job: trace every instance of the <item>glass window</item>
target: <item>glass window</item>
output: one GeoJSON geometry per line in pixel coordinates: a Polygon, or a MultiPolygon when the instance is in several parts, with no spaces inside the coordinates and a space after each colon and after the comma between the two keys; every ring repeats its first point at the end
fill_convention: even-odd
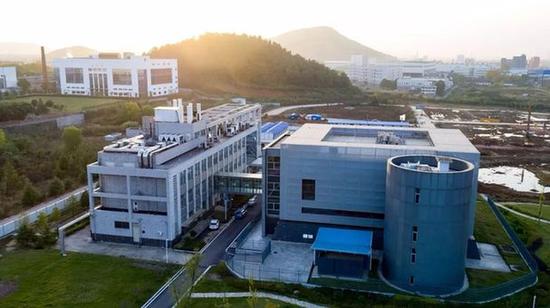
{"type": "Polygon", "coordinates": [[[172,83],[172,69],[168,68],[164,68],[166,69],[151,69],[151,83],[154,85],[159,84],[163,84],[172,83]]]}
{"type": "Polygon", "coordinates": [[[112,72],[113,80],[113,84],[116,85],[132,85],[132,81],[131,70],[127,69],[113,69],[112,72]]]}
{"type": "Polygon", "coordinates": [[[65,68],[65,71],[66,83],[75,83],[82,84],[83,82],[83,69],[81,68],[65,68]]]}
{"type": "Polygon", "coordinates": [[[417,203],[419,203],[420,195],[420,190],[419,188],[415,188],[415,203],[419,204],[417,203]]]}
{"type": "Polygon", "coordinates": [[[309,179],[302,179],[302,200],[315,200],[315,180],[309,179]]]}

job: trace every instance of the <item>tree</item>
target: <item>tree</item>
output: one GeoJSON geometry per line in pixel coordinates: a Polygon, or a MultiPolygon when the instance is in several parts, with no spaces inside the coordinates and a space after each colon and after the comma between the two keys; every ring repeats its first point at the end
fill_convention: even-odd
{"type": "Polygon", "coordinates": [[[29,207],[33,205],[39,201],[40,199],[40,195],[30,182],[28,182],[25,186],[25,187],[21,201],[22,205],[25,207],[29,207]]]}
{"type": "Polygon", "coordinates": [[[17,245],[20,247],[25,248],[32,248],[33,244],[35,240],[35,233],[32,227],[29,223],[27,219],[23,219],[18,229],[16,236],[17,245]]]}
{"type": "Polygon", "coordinates": [[[142,108],[142,114],[145,116],[153,116],[154,114],[154,110],[152,106],[148,105],[147,105],[142,108]]]}
{"type": "Polygon", "coordinates": [[[487,70],[486,76],[489,81],[493,83],[500,83],[506,80],[506,76],[503,74],[501,70],[489,70],[488,72],[487,70]]]}
{"type": "Polygon", "coordinates": [[[86,190],[81,194],[80,201],[80,207],[84,209],[88,209],[89,205],[89,195],[87,190],[86,190]]]}
{"type": "Polygon", "coordinates": [[[187,297],[189,300],[193,291],[193,286],[197,277],[195,276],[197,275],[200,264],[201,256],[200,254],[194,254],[191,258],[185,265],[185,269],[189,276],[191,280],[191,285],[187,293],[187,297]]]}
{"type": "Polygon", "coordinates": [[[248,299],[247,298],[247,302],[250,308],[255,308],[259,305],[258,304],[257,290],[254,284],[254,281],[251,276],[248,281],[249,287],[249,291],[250,295],[248,299]]]}
{"type": "Polygon", "coordinates": [[[59,221],[61,218],[61,210],[60,212],[59,208],[55,208],[51,211],[53,212],[50,214],[49,220],[55,222],[59,221]]]}
{"type": "Polygon", "coordinates": [[[129,121],[138,121],[140,120],[141,110],[139,106],[136,102],[128,102],[125,104],[125,108],[126,120],[129,121]]]}
{"type": "Polygon", "coordinates": [[[17,173],[17,171],[11,163],[10,161],[6,161],[2,169],[2,174],[0,178],[3,183],[0,185],[1,189],[0,193],[2,193],[7,196],[13,195],[18,190],[22,188],[24,184],[23,178],[17,173]]]}
{"type": "Polygon", "coordinates": [[[70,126],[64,128],[62,137],[64,142],[65,148],[68,152],[73,152],[78,148],[82,141],[82,130],[74,126],[70,126]]]}
{"type": "Polygon", "coordinates": [[[444,81],[440,80],[439,80],[435,83],[436,89],[436,95],[439,96],[443,96],[445,92],[445,85],[444,81]]]}
{"type": "Polygon", "coordinates": [[[56,196],[62,194],[64,191],[65,190],[63,182],[57,177],[55,177],[49,186],[49,196],[56,196]]]}
{"type": "Polygon", "coordinates": [[[20,89],[21,93],[25,94],[29,92],[30,88],[31,85],[30,85],[29,81],[23,78],[19,78],[17,82],[17,85],[20,89]]]}
{"type": "Polygon", "coordinates": [[[56,235],[54,231],[50,228],[48,220],[48,216],[43,212],[39,214],[39,215],[35,225],[35,239],[34,248],[42,249],[55,244],[56,239],[56,235]]]}
{"type": "Polygon", "coordinates": [[[384,89],[391,90],[395,90],[397,87],[397,82],[395,81],[390,80],[386,79],[383,79],[380,84],[380,87],[384,89]]]}
{"type": "Polygon", "coordinates": [[[1,128],[0,130],[0,148],[7,143],[7,138],[5,133],[1,128]]]}

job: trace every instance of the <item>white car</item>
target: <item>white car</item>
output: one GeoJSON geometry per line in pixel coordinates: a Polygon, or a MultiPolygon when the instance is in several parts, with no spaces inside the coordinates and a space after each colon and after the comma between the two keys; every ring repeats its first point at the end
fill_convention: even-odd
{"type": "Polygon", "coordinates": [[[248,200],[247,205],[250,206],[254,206],[256,203],[257,199],[257,195],[254,195],[253,197],[248,200]]]}
{"type": "Polygon", "coordinates": [[[220,223],[218,219],[211,219],[209,225],[209,229],[211,230],[215,230],[219,229],[220,225],[220,223]]]}

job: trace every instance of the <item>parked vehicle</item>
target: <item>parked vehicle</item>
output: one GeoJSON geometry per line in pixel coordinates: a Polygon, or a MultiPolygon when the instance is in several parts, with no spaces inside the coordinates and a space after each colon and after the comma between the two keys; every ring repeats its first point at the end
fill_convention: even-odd
{"type": "Polygon", "coordinates": [[[257,200],[257,195],[255,195],[249,199],[247,203],[248,206],[254,206],[256,204],[257,200]]]}
{"type": "Polygon", "coordinates": [[[289,120],[298,120],[300,117],[301,116],[297,113],[291,113],[288,117],[289,120]]]}
{"type": "Polygon", "coordinates": [[[306,120],[315,121],[321,121],[323,119],[321,115],[319,114],[307,114],[305,117],[306,120]]]}
{"type": "Polygon", "coordinates": [[[212,230],[218,230],[220,226],[220,221],[217,219],[211,219],[209,225],[209,229],[212,230]]]}
{"type": "Polygon", "coordinates": [[[247,212],[247,210],[243,207],[244,208],[239,208],[239,209],[235,211],[235,216],[234,214],[235,219],[239,220],[240,219],[244,218],[246,216],[247,212]]]}

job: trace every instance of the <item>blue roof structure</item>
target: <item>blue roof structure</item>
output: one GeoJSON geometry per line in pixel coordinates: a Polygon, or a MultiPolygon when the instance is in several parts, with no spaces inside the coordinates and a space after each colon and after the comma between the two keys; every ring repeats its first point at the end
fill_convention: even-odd
{"type": "Polygon", "coordinates": [[[278,136],[287,130],[289,125],[288,123],[282,121],[277,123],[272,126],[267,130],[264,132],[273,134],[273,136],[278,136]]]}
{"type": "Polygon", "coordinates": [[[271,122],[266,122],[268,123],[264,123],[261,127],[261,133],[264,133],[265,132],[275,125],[275,123],[271,122]]]}
{"type": "Polygon", "coordinates": [[[391,121],[363,120],[346,119],[334,118],[327,118],[329,124],[353,125],[378,126],[382,126],[401,127],[409,127],[412,125],[408,122],[391,121]]]}
{"type": "Polygon", "coordinates": [[[365,255],[371,255],[372,251],[372,241],[373,235],[372,231],[360,230],[344,229],[321,227],[318,231],[315,241],[312,245],[312,250],[328,251],[342,253],[365,255]]]}

